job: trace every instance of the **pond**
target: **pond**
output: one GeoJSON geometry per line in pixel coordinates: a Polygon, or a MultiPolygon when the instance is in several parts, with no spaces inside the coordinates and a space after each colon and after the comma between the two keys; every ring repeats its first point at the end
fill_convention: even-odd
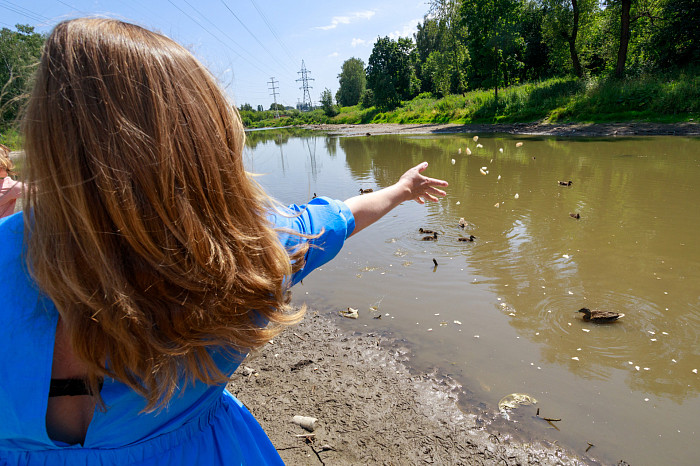
{"type": "Polygon", "coordinates": [[[350,239],[337,258],[294,289],[294,301],[333,315],[348,307],[359,308],[359,320],[337,318],[342,327],[351,331],[387,333],[404,340],[412,351],[411,363],[417,371],[438,370],[462,383],[464,410],[493,413],[498,427],[508,428],[525,439],[556,441],[582,455],[608,464],[623,459],[633,464],[697,464],[700,402],[700,249],[698,245],[700,189],[700,139],[674,137],[570,138],[482,135],[475,141],[472,134],[351,137],[335,137],[318,133],[262,132],[249,135],[245,162],[269,193],[284,203],[306,203],[314,194],[346,199],[367,188],[379,189],[393,183],[404,171],[424,160],[430,162],[426,175],[449,181],[448,196],[437,204],[404,203],[366,231],[350,239]],[[499,400],[510,393],[526,393],[537,400],[537,404],[516,409],[507,421],[497,414],[499,400]],[[577,311],[583,307],[625,313],[616,323],[602,325],[583,321],[577,311]],[[439,231],[438,241],[421,241],[420,227],[439,231]],[[550,425],[534,415],[538,407],[542,417],[562,419],[550,425]],[[475,242],[459,242],[458,237],[475,235],[475,242]],[[463,230],[459,225],[460,217],[468,223],[463,230]]]}

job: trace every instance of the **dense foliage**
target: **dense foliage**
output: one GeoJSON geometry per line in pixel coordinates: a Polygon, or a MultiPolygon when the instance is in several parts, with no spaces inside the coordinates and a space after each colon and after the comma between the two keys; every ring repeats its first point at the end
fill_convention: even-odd
{"type": "Polygon", "coordinates": [[[344,106],[353,106],[358,104],[366,87],[366,82],[365,67],[364,63],[361,59],[353,57],[345,61],[342,66],[341,72],[338,76],[339,80],[339,89],[336,94],[336,100],[339,105],[344,106]]]}
{"type": "Polygon", "coordinates": [[[0,29],[0,130],[4,130],[14,122],[27,95],[28,86],[35,67],[39,60],[44,38],[41,34],[35,33],[32,27],[18,24],[15,31],[5,28],[0,29]]]}
{"type": "Polygon", "coordinates": [[[499,102],[498,89],[528,81],[570,76],[585,80],[639,78],[672,70],[696,69],[700,58],[700,3],[696,0],[495,0],[430,0],[428,12],[413,38],[377,38],[366,71],[368,92],[360,99],[363,107],[374,105],[381,109],[392,109],[424,92],[440,97],[481,89],[493,89],[495,102],[499,102]]]}

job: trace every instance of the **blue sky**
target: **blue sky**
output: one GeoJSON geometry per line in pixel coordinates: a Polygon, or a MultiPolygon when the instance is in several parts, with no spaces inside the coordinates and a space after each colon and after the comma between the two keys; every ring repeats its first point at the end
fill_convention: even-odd
{"type": "Polygon", "coordinates": [[[293,106],[302,99],[301,82],[297,82],[303,59],[312,79],[310,93],[313,101],[317,103],[324,88],[329,88],[335,94],[339,86],[337,77],[344,61],[352,57],[362,58],[366,65],[374,42],[379,36],[402,37],[411,36],[416,30],[416,25],[428,11],[427,0],[359,0],[352,2],[313,0],[281,1],[247,0],[0,0],[0,27],[12,27],[18,23],[31,25],[39,32],[48,32],[59,21],[79,16],[96,15],[113,17],[133,22],[165,34],[187,47],[215,74],[237,105],[247,103],[269,107],[272,99],[269,81],[275,77],[279,103],[293,106]]]}

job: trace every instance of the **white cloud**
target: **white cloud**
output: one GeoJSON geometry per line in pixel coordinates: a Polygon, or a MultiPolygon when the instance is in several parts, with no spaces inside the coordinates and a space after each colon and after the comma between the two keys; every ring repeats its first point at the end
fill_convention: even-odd
{"type": "Polygon", "coordinates": [[[338,51],[334,52],[328,55],[329,59],[330,58],[338,57],[339,55],[338,51]]]}
{"type": "Polygon", "coordinates": [[[397,30],[388,34],[388,37],[396,41],[399,37],[407,37],[412,38],[414,33],[417,31],[417,25],[424,20],[420,18],[418,19],[414,19],[404,24],[402,30],[397,30]]]}
{"type": "Polygon", "coordinates": [[[366,40],[359,38],[353,38],[351,42],[351,45],[353,48],[359,46],[365,46],[369,44],[370,43],[366,40]]]}
{"type": "Polygon", "coordinates": [[[367,20],[371,19],[375,14],[375,12],[370,10],[366,10],[364,11],[356,12],[346,16],[335,16],[331,19],[331,23],[329,25],[316,27],[314,29],[328,30],[336,28],[340,24],[349,24],[358,20],[366,19],[367,20]]]}

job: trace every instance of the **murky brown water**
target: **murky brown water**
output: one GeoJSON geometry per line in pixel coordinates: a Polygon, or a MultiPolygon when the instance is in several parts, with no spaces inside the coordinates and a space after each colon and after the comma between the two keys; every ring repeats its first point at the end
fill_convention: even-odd
{"type": "Polygon", "coordinates": [[[696,464],[700,449],[697,443],[700,432],[700,249],[698,245],[700,188],[700,139],[664,137],[603,139],[569,139],[481,136],[478,149],[471,135],[350,137],[251,135],[247,158],[249,170],[267,174],[259,180],[276,197],[286,203],[303,203],[315,193],[343,199],[356,195],[360,188],[382,188],[394,182],[405,170],[426,159],[430,164],[427,174],[450,181],[448,197],[436,205],[404,204],[371,228],[350,240],[337,259],[295,288],[295,300],[324,311],[353,307],[360,309],[360,320],[342,320],[345,327],[362,331],[389,331],[411,344],[419,370],[437,366],[463,383],[466,401],[495,412],[500,398],[513,392],[526,393],[538,399],[537,405],[519,409],[507,422],[528,436],[559,442],[606,464],[623,459],[633,464],[696,464]],[[625,317],[611,326],[583,322],[576,311],[583,306],[626,313],[625,317]],[[436,243],[420,241],[419,226],[443,233],[436,243]],[[543,416],[562,419],[555,429],[533,415],[538,406],[543,416]],[[478,237],[474,243],[456,241],[465,234],[478,237]],[[460,216],[470,223],[464,231],[457,226],[460,216]],[[380,320],[373,319],[372,306],[384,315],[380,320]],[[573,181],[572,187],[559,186],[558,180],[573,181]],[[587,442],[595,444],[586,454],[587,442]],[[578,221],[568,214],[580,213],[578,221]]]}

